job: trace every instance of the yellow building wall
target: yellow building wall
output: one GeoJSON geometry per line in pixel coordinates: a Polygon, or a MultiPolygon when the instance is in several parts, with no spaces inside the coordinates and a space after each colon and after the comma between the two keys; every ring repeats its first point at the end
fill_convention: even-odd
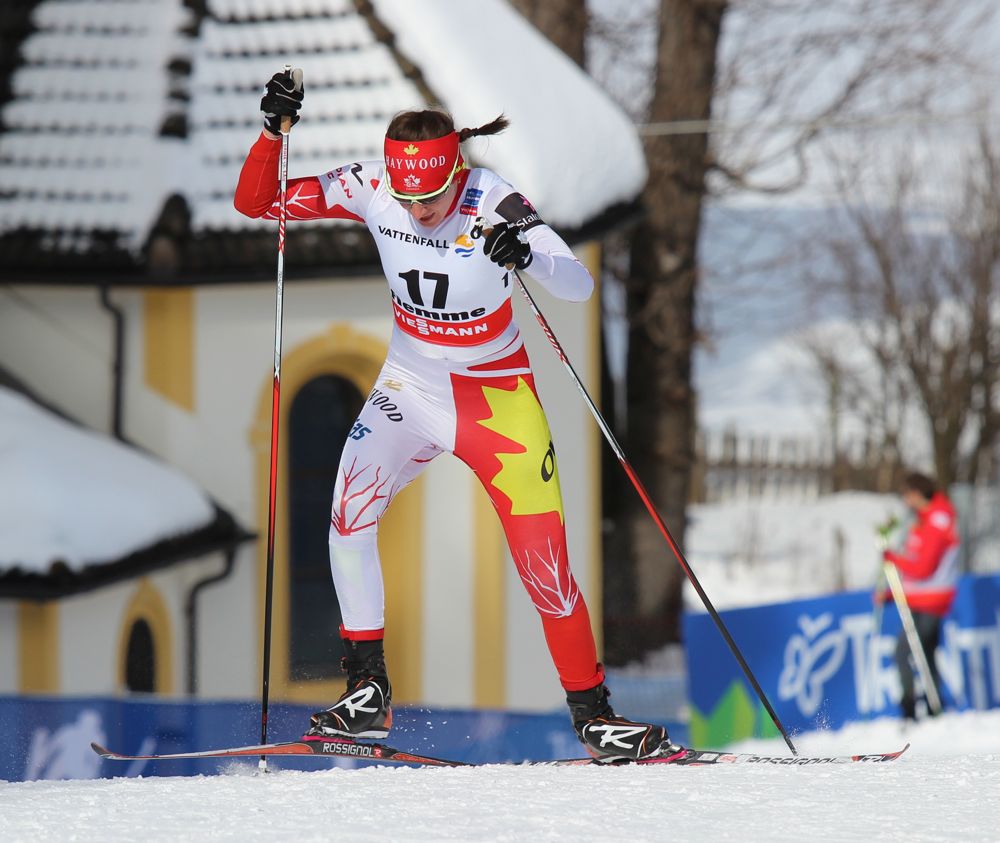
{"type": "Polygon", "coordinates": [[[144,291],[143,299],[144,333],[144,378],[146,386],[165,399],[190,412],[195,410],[195,294],[192,288],[151,288],[144,291]]]}
{"type": "MultiPolygon", "coordinates": [[[[287,463],[288,459],[287,437],[281,438],[280,431],[288,429],[289,408],[296,392],[314,378],[331,373],[352,381],[363,395],[369,394],[384,360],[388,347],[382,342],[341,322],[322,334],[295,347],[281,360],[279,442],[272,610],[270,681],[271,693],[278,699],[314,703],[335,701],[344,690],[344,680],[291,681],[288,657],[291,625],[289,616],[288,527],[281,502],[288,499],[287,463]]],[[[393,665],[393,699],[398,702],[419,701],[422,697],[423,655],[423,516],[422,483],[419,477],[396,496],[379,529],[386,607],[386,660],[393,665]]],[[[271,423],[273,400],[273,379],[261,389],[251,440],[255,451],[258,499],[260,618],[264,618],[264,606],[267,578],[267,549],[266,534],[269,517],[271,423]]]]}
{"type": "MultiPolygon", "coordinates": [[[[424,539],[426,524],[423,483],[420,477],[396,498],[380,529],[387,607],[387,657],[393,666],[394,695],[398,701],[421,701],[424,696],[424,628],[437,619],[424,617],[424,539]]],[[[471,635],[474,657],[468,697],[474,705],[493,707],[508,704],[507,649],[506,627],[513,621],[504,583],[509,574],[506,544],[496,515],[475,478],[470,475],[473,517],[468,527],[474,564],[470,594],[455,597],[471,607],[471,628],[458,633],[471,635]]],[[[134,300],[143,315],[140,343],[132,348],[143,355],[142,366],[133,370],[147,389],[196,417],[197,296],[202,292],[180,289],[138,291],[134,300]]],[[[281,427],[287,430],[288,412],[296,391],[319,374],[335,374],[350,378],[365,395],[377,377],[387,349],[385,341],[358,329],[355,315],[288,349],[282,361],[281,427]]],[[[291,682],[288,678],[288,533],[280,502],[288,499],[286,437],[280,445],[271,663],[271,689],[276,699],[315,702],[335,699],[343,689],[343,681],[291,682]]],[[[25,692],[59,692],[59,604],[22,603],[18,610],[18,687],[25,692]]],[[[270,458],[271,376],[259,384],[250,437],[255,490],[255,523],[247,523],[259,531],[256,630],[262,629],[270,458]]],[[[600,646],[601,553],[599,464],[602,441],[597,426],[590,424],[581,453],[588,461],[590,511],[575,522],[587,532],[588,557],[577,576],[586,583],[595,633],[600,646]]],[[[177,690],[179,678],[171,658],[176,634],[146,589],[140,587],[128,613],[148,612],[162,663],[156,686],[167,693],[177,690]]],[[[597,293],[583,306],[588,326],[587,354],[572,360],[595,401],[599,401],[600,306],[597,293]]],[[[576,252],[598,278],[599,248],[587,245],[576,252]]],[[[259,676],[261,641],[250,641],[248,655],[257,654],[259,676]]],[[[123,620],[120,662],[123,671],[126,624],[123,620]]],[[[576,393],[567,373],[568,393],[576,393]]],[[[163,458],[172,461],[168,446],[163,458]]],[[[145,416],[130,416],[140,423],[145,416]]]]}
{"type": "Polygon", "coordinates": [[[155,659],[154,692],[158,694],[171,694],[175,692],[174,644],[174,632],[166,602],[149,578],[142,578],[136,584],[124,611],[119,635],[117,665],[117,684],[119,693],[126,691],[126,671],[128,642],[133,625],[140,620],[146,621],[152,634],[155,659]]]}
{"type": "Polygon", "coordinates": [[[59,648],[59,605],[57,601],[36,602],[23,600],[19,605],[18,634],[19,691],[26,694],[49,694],[60,692],[59,673],[60,669],[59,648]]]}

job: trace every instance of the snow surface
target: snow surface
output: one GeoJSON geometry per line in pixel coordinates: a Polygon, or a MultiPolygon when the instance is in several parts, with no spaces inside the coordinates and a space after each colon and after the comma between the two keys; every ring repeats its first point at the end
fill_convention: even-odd
{"type": "Polygon", "coordinates": [[[0,532],[0,573],[16,567],[25,572],[46,574],[53,563],[61,562],[75,572],[90,564],[112,562],[165,539],[191,532],[209,524],[214,517],[214,507],[201,489],[179,471],[117,441],[64,420],[16,392],[0,387],[0,532]]]}
{"type": "MultiPolygon", "coordinates": [[[[378,767],[255,775],[255,763],[228,763],[222,776],[0,783],[0,839],[7,841],[210,841],[222,840],[303,841],[522,841],[599,839],[612,841],[761,840],[823,840],[997,841],[1000,830],[1000,712],[947,714],[901,734],[898,720],[881,720],[854,725],[839,732],[806,734],[795,739],[800,755],[860,753],[898,749],[908,740],[912,748],[896,763],[805,767],[776,766],[569,768],[494,766],[471,769],[421,769],[378,767]]],[[[736,750],[789,756],[782,740],[742,743],[736,750]]]]}

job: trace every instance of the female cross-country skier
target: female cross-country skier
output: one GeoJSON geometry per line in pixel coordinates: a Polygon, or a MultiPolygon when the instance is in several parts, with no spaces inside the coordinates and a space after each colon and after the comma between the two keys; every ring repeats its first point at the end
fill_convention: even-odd
{"type": "MultiPolygon", "coordinates": [[[[347,688],[336,704],[313,715],[310,734],[383,738],[391,726],[391,689],[384,658],[384,594],[377,540],[378,521],[395,495],[442,452],[452,452],[475,472],[499,515],[518,573],[541,618],[545,639],[567,699],[575,731],[590,753],[600,758],[639,758],[659,754],[670,746],[664,727],[630,721],[614,714],[598,659],[587,607],[569,566],[557,461],[526,351],[512,313],[513,268],[519,269],[560,299],[583,302],[591,295],[594,281],[563,240],[545,224],[529,201],[495,172],[466,166],[460,144],[470,137],[497,134],[509,124],[502,116],[481,127],[456,131],[451,116],[437,109],[399,113],[387,126],[383,161],[349,162],[318,176],[289,180],[286,204],[288,219],[339,218],[366,224],[378,247],[395,323],[384,366],[345,444],[335,485],[329,540],[332,574],[341,609],[347,688]]],[[[303,92],[287,71],[269,80],[261,104],[266,127],[247,155],[235,193],[235,208],[249,217],[278,217],[280,122],[283,116],[297,123],[303,92]]]]}

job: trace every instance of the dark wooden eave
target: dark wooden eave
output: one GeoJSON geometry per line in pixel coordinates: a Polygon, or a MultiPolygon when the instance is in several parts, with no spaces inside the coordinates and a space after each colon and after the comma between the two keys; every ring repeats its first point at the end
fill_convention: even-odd
{"type": "MultiPolygon", "coordinates": [[[[29,572],[21,569],[15,563],[0,575],[0,598],[35,600],[49,600],[85,592],[216,552],[227,552],[257,537],[240,525],[230,513],[213,501],[214,515],[212,521],[199,529],[152,544],[120,559],[95,562],[78,571],[71,570],[63,561],[54,560],[46,573],[29,572]]],[[[0,386],[22,394],[46,410],[73,424],[79,423],[38,396],[22,381],[7,370],[0,366],[0,386]]]]}
{"type": "MultiPolygon", "coordinates": [[[[58,251],[44,245],[58,239],[47,231],[14,231],[0,237],[0,262],[10,283],[34,285],[73,285],[121,287],[164,286],[274,282],[276,270],[277,246],[275,230],[240,232],[216,232],[169,241],[176,262],[165,261],[160,267],[150,266],[144,255],[131,255],[110,231],[101,238],[98,247],[89,251],[58,251]]],[[[313,227],[296,230],[290,224],[285,247],[285,281],[366,276],[380,277],[382,272],[374,242],[362,225],[340,228],[335,231],[313,227]]],[[[639,201],[616,205],[578,228],[558,231],[570,245],[579,245],[633,225],[643,214],[639,201]]]]}
{"type": "Polygon", "coordinates": [[[0,598],[41,601],[52,600],[79,594],[169,567],[175,564],[196,559],[215,552],[229,552],[245,542],[254,540],[257,536],[242,529],[229,514],[216,505],[214,518],[207,526],[189,533],[162,541],[117,560],[90,564],[77,571],[72,570],[61,561],[55,560],[44,574],[24,571],[16,567],[12,568],[0,575],[0,598]]]}

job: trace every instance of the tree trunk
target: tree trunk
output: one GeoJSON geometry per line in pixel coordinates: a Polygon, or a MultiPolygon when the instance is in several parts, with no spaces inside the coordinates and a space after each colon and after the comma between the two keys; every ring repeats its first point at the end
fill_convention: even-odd
{"type": "MultiPolygon", "coordinates": [[[[691,357],[695,340],[695,291],[698,278],[697,250],[708,160],[708,136],[703,134],[646,137],[645,149],[651,176],[642,196],[647,215],[633,235],[628,296],[629,319],[627,452],[678,543],[683,547],[689,491],[694,457],[695,402],[691,379],[691,357]]],[[[662,0],[660,12],[657,66],[650,122],[709,118],[715,80],[717,46],[726,3],[707,0],[662,0]]],[[[628,636],[628,640],[608,641],[609,651],[631,650],[633,659],[665,643],[679,640],[684,574],[638,496],[632,494],[624,522],[638,581],[632,629],[617,627],[606,632],[628,636]]]]}
{"type": "Polygon", "coordinates": [[[588,19],[585,0],[510,0],[511,5],[515,8],[553,43],[581,67],[585,67],[585,40],[588,19]]]}
{"type": "MultiPolygon", "coordinates": [[[[604,557],[601,607],[595,607],[601,614],[605,638],[604,657],[609,664],[625,663],[635,651],[629,642],[629,632],[633,625],[637,591],[633,571],[633,564],[626,535],[610,526],[620,524],[624,515],[623,501],[632,491],[611,448],[602,448],[601,468],[602,486],[602,546],[604,557]]],[[[511,4],[550,40],[581,67],[585,67],[585,40],[589,21],[585,0],[510,0],[511,4]]],[[[606,346],[602,342],[601,357],[601,411],[615,428],[615,383],[610,373],[606,346]]],[[[617,438],[622,439],[620,431],[614,430],[617,438]]]]}

